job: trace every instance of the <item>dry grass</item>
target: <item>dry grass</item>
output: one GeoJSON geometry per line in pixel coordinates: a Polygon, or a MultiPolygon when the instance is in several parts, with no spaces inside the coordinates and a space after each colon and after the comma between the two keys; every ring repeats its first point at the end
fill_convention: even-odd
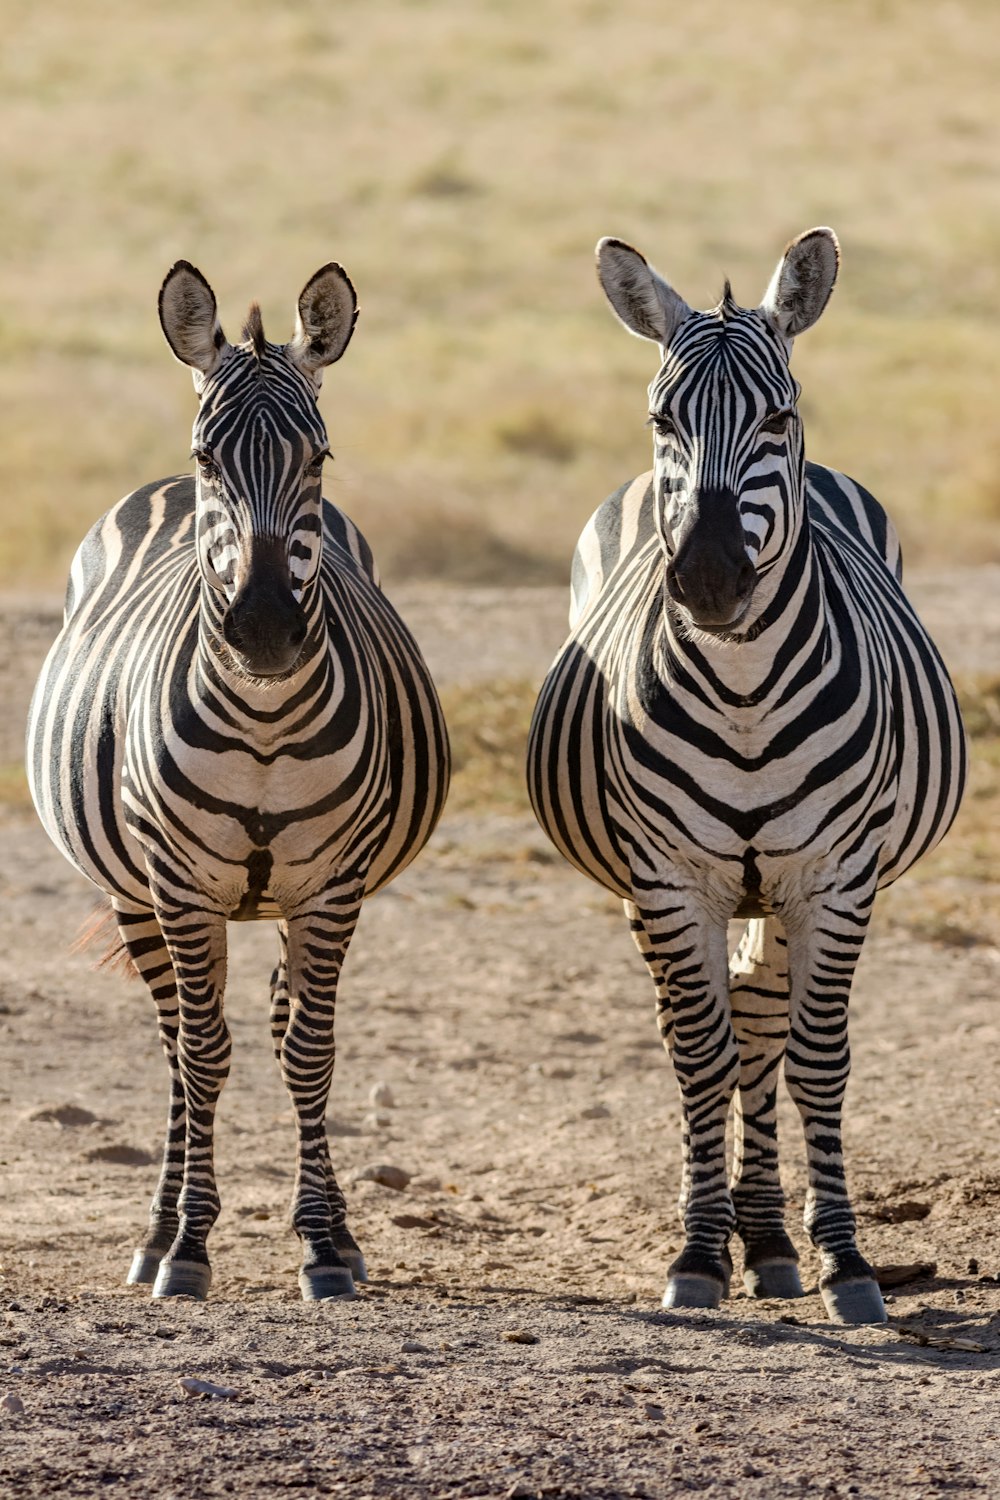
{"type": "Polygon", "coordinates": [[[520,680],[445,689],[441,694],[452,747],[453,776],[448,805],[451,811],[529,813],[529,806],[525,782],[525,752],[529,725],[539,684],[520,680]]]}
{"type": "Polygon", "coordinates": [[[823,8],[782,0],[666,8],[656,0],[483,0],[402,0],[293,3],[83,0],[72,8],[8,0],[0,83],[7,194],[0,308],[1,395],[4,411],[0,582],[56,584],[85,525],[137,482],[184,467],[194,397],[159,337],[154,297],[167,265],[182,254],[200,264],[216,286],[230,330],[257,295],[272,337],[285,337],[297,288],[324,259],[340,258],[358,284],[363,318],[343,369],[330,372],[325,407],[338,460],[333,492],[370,532],[390,576],[562,577],[580,524],[610,488],[647,464],[644,394],[654,355],[615,326],[592,277],[590,248],[601,233],[619,233],[642,245],[696,304],[711,303],[728,273],[742,301],[757,300],[785,238],[813,222],[833,222],[845,246],[844,280],[827,319],[797,350],[813,457],[855,473],[891,505],[914,555],[1000,556],[1000,466],[994,419],[1000,347],[990,333],[1000,311],[1000,228],[994,191],[1000,132],[995,96],[1000,14],[990,0],[913,5],[906,0],[843,0],[823,8]]]}

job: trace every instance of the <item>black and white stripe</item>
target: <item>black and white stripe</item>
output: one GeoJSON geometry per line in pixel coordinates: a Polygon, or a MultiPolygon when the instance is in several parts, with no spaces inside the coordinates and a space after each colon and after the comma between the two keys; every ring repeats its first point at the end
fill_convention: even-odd
{"type": "Polygon", "coordinates": [[[334,1063],[334,1010],[338,976],[364,897],[393,878],[427,842],[447,793],[449,747],[438,699],[416,644],[381,590],[369,548],[351,521],[320,496],[327,437],[316,403],[323,368],[344,353],[357,316],[353,287],[339,266],[324,266],[301,293],[294,337],[284,347],[266,342],[257,308],[252,308],[241,345],[229,346],[218,322],[214,294],[196,269],[181,261],[160,292],[161,321],[175,355],[193,367],[200,404],[192,438],[197,474],[144,486],[95,524],[73,562],[63,628],[43,668],[29,716],[28,771],[37,810],[54,843],[109,896],[124,949],[153,992],[172,1078],[168,1132],[148,1238],[133,1262],[130,1280],[154,1283],[154,1295],[206,1295],[210,1274],[205,1240],[219,1210],[212,1159],[213,1113],[229,1067],[230,1041],[223,1015],[227,921],[270,918],[279,922],[280,954],[271,984],[274,1048],[297,1115],[298,1155],[292,1214],[303,1247],[302,1292],[309,1299],[350,1292],[365,1272],[329,1157],[324,1116],[334,1063]]]}
{"type": "Polygon", "coordinates": [[[616,240],[598,246],[598,273],[616,313],[631,331],[659,343],[663,362],[649,389],[655,468],[610,497],[585,527],[574,559],[571,633],[542,686],[527,755],[529,788],[539,822],[569,861],[623,898],[633,933],[655,983],[661,1032],[672,1056],[682,1099],[684,1250],[669,1270],[666,1306],[715,1306],[729,1286],[731,1232],[744,1240],[744,1282],[757,1295],[801,1295],[794,1248],[784,1228],[774,1120],[780,1061],[806,1130],[809,1182],[805,1221],[821,1257],[821,1287],[830,1314],[854,1323],[885,1318],[872,1270],[858,1252],[841,1151],[841,1111],[849,1065],[847,1011],[851,981],[876,893],[942,838],[957,810],[965,778],[965,742],[954,693],[940,658],[901,590],[899,551],[893,529],[878,503],[852,480],[805,461],[796,387],[788,366],[792,338],[816,321],[832,290],[840,256],[831,230],[813,230],[789,245],[759,309],[741,310],[728,293],[711,313],[693,312],[636,251],[616,240]],[[727,962],[726,923],[734,917],[751,919],[736,954],[727,962]],[[724,1130],[735,1094],[735,1160],[727,1183],[724,1130]]]}

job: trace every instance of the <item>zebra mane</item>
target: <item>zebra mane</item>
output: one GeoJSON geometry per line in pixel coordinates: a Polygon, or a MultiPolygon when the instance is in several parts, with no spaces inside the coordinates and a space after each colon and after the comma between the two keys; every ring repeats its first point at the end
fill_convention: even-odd
{"type": "Polygon", "coordinates": [[[258,360],[262,358],[266,351],[266,340],[263,327],[260,305],[255,301],[250,304],[247,316],[242,329],[242,340],[251,347],[251,351],[258,360]]]}
{"type": "Polygon", "coordinates": [[[735,317],[743,310],[733,297],[730,282],[728,277],[724,284],[722,295],[712,313],[724,323],[735,317]]]}

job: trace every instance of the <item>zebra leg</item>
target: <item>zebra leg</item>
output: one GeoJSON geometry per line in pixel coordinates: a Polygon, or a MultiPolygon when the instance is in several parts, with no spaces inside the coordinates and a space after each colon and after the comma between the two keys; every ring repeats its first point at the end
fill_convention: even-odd
{"type": "Polygon", "coordinates": [[[732,1264],[727,1245],[737,1221],[726,1177],[725,1136],[727,1115],[739,1076],[739,1051],[730,1018],[725,924],[707,920],[685,891],[668,886],[663,890],[664,904],[655,909],[625,903],[632,930],[656,987],[659,1028],[670,1053],[681,1096],[683,1165],[680,1207],[685,1229],[685,1248],[670,1266],[663,1301],[664,1307],[717,1307],[728,1292],[732,1264]]]}
{"type": "MultiPolygon", "coordinates": [[[[325,1163],[325,1176],[332,1223],[338,1226],[332,1232],[335,1247],[350,1271],[354,1283],[366,1283],[368,1279],[363,1253],[346,1225],[346,1204],[330,1159],[327,1138],[324,1132],[321,1144],[325,1163]]],[[[270,1020],[273,1048],[280,1068],[282,1061],[282,1051],[289,1022],[290,1004],[288,969],[288,925],[283,921],[278,923],[279,941],[279,958],[271,979],[271,999],[270,1020]]]]}
{"type": "Polygon", "coordinates": [[[184,1090],[179,1067],[177,1043],[179,1022],[176,979],[167,947],[155,915],[149,911],[131,911],[116,903],[114,908],[121,939],[131,961],[149,989],[157,1008],[159,1035],[170,1073],[170,1091],[167,1126],[160,1175],[149,1210],[150,1228],[143,1245],[135,1250],[127,1279],[127,1284],[153,1284],[162,1260],[176,1236],[179,1227],[178,1202],[184,1176],[186,1113],[184,1090]]]}
{"type": "Polygon", "coordinates": [[[231,1043],[223,1012],[226,960],[225,918],[222,914],[195,911],[175,900],[163,900],[158,903],[158,918],[174,968],[178,989],[179,1025],[177,1039],[177,1060],[186,1107],[183,1186],[178,1201],[178,1229],[170,1248],[162,1258],[153,1288],[153,1297],[188,1296],[201,1300],[207,1295],[211,1276],[206,1240],[220,1210],[214,1167],[214,1118],[218,1099],[229,1072],[231,1043]]]}
{"type": "Polygon", "coordinates": [[[335,1060],[334,1023],[337,982],[357,919],[364,889],[353,883],[328,894],[322,908],[288,918],[287,965],[290,1011],[279,1054],[280,1067],[295,1110],[298,1139],[297,1165],[292,1207],[292,1222],[304,1250],[299,1282],[304,1301],[354,1295],[354,1266],[364,1276],[364,1260],[346,1225],[346,1204],[333,1172],[326,1132],[326,1111],[335,1060]]]}
{"type": "Polygon", "coordinates": [[[740,1081],[734,1109],[734,1152],[731,1185],[738,1231],[744,1243],[744,1282],[749,1292],[756,1297],[801,1297],[803,1291],[797,1267],[798,1255],[784,1227],[785,1197],[780,1183],[777,1136],[777,1083],[789,1027],[787,942],[776,918],[750,921],[730,965],[730,1005],[740,1053],[740,1081]]]}
{"type": "Polygon", "coordinates": [[[829,895],[800,920],[785,919],[789,942],[791,1021],[785,1061],[786,1082],[803,1120],[809,1177],[804,1223],[821,1256],[820,1290],[828,1312],[837,1321],[854,1324],[884,1322],[887,1314],[874,1272],[857,1248],[855,1219],[847,1191],[842,1150],[841,1117],[850,1065],[847,1018],[850,986],[866,930],[874,891],[864,903],[852,892],[829,895]]]}

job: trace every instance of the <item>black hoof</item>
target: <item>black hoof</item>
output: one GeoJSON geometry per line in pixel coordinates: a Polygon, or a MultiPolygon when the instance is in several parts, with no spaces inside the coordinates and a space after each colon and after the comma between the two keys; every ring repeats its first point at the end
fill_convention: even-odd
{"type": "Polygon", "coordinates": [[[365,1260],[360,1248],[355,1245],[353,1249],[347,1248],[339,1249],[339,1253],[351,1274],[354,1284],[367,1284],[369,1280],[365,1260]]]}
{"type": "Polygon", "coordinates": [[[349,1230],[345,1226],[333,1233],[333,1245],[337,1254],[351,1272],[353,1280],[356,1284],[368,1284],[368,1274],[363,1254],[349,1230]]]}
{"type": "Polygon", "coordinates": [[[337,1299],[353,1299],[357,1296],[351,1271],[347,1266],[301,1270],[298,1278],[303,1301],[319,1301],[337,1299]]]}
{"type": "Polygon", "coordinates": [[[883,1323],[887,1321],[887,1314],[879,1286],[873,1278],[840,1281],[827,1286],[821,1286],[821,1294],[827,1310],[832,1320],[843,1324],[858,1325],[883,1323]]]}
{"type": "Polygon", "coordinates": [[[175,1297],[188,1297],[201,1301],[206,1299],[211,1281],[211,1269],[207,1263],[181,1260],[177,1261],[163,1260],[153,1286],[152,1296],[156,1298],[175,1297]]]}
{"type": "Polygon", "coordinates": [[[753,1266],[745,1266],[743,1277],[745,1288],[753,1297],[764,1299],[793,1299],[805,1296],[796,1262],[785,1259],[762,1260],[753,1266]]]}
{"type": "Polygon", "coordinates": [[[678,1273],[670,1276],[662,1300],[663,1308],[717,1309],[720,1305],[726,1290],[723,1283],[710,1276],[693,1273],[678,1273]]]}
{"type": "Polygon", "coordinates": [[[134,1253],[130,1268],[126,1278],[126,1285],[152,1285],[156,1280],[162,1260],[162,1252],[151,1252],[138,1247],[134,1253]]]}

